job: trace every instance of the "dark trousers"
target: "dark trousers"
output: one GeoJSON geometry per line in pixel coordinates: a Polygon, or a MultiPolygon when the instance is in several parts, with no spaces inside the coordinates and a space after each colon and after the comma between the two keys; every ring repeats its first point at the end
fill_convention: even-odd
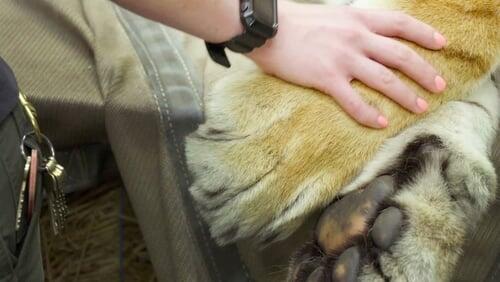
{"type": "Polygon", "coordinates": [[[31,221],[23,220],[19,231],[15,231],[15,222],[16,212],[22,180],[22,177],[25,161],[21,154],[20,145],[22,136],[32,130],[30,125],[27,121],[21,106],[17,106],[13,112],[4,120],[0,124],[0,281],[18,281],[22,282],[39,281],[44,281],[42,262],[40,240],[39,219],[42,200],[42,193],[40,185],[41,181],[37,181],[37,193],[34,211],[31,221]]]}

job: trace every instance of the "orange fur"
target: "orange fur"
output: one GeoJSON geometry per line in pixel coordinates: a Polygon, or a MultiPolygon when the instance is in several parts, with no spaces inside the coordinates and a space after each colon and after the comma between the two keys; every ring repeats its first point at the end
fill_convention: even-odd
{"type": "MultiPolygon", "coordinates": [[[[351,181],[374,155],[387,138],[392,137],[425,116],[411,114],[382,95],[358,82],[353,82],[354,86],[364,99],[382,111],[390,120],[390,126],[384,130],[369,129],[356,123],[344,113],[332,98],[317,91],[296,86],[264,74],[253,67],[246,68],[242,62],[240,69],[217,70],[206,96],[206,123],[187,139],[187,158],[195,180],[191,190],[195,198],[206,211],[206,218],[211,226],[212,235],[222,243],[245,237],[257,235],[264,239],[275,232],[282,238],[294,231],[310,213],[330,203],[343,187],[351,181]]],[[[402,75],[398,74],[417,94],[426,98],[429,103],[431,112],[448,101],[464,99],[474,88],[494,70],[500,60],[500,0],[394,0],[392,5],[433,26],[445,35],[448,40],[448,46],[440,52],[425,50],[412,44],[407,43],[437,68],[447,81],[448,87],[444,94],[430,94],[402,75]]]]}

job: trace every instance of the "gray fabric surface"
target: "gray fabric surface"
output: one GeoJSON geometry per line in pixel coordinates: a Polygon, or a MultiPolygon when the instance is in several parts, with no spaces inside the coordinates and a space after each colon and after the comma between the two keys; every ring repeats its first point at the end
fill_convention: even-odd
{"type": "MultiPolygon", "coordinates": [[[[39,118],[42,129],[58,147],[64,147],[95,142],[102,142],[106,140],[104,124],[104,111],[103,86],[100,82],[97,73],[99,65],[93,59],[101,54],[100,45],[84,14],[85,5],[78,1],[22,0],[17,1],[7,0],[0,2],[0,53],[9,63],[16,75],[21,91],[26,93],[41,114],[39,118]]],[[[103,5],[103,1],[84,1],[98,8],[103,5]]]]}
{"type": "Polygon", "coordinates": [[[184,156],[184,137],[195,129],[202,120],[203,107],[202,103],[200,78],[194,76],[189,59],[184,58],[180,45],[175,43],[175,34],[172,34],[172,30],[142,18],[122,9],[116,10],[143,64],[150,81],[153,94],[158,106],[166,136],[169,161],[174,167],[174,172],[177,176],[177,181],[171,184],[180,194],[182,206],[186,213],[186,219],[192,229],[194,242],[202,253],[211,277],[211,281],[248,281],[249,277],[242,265],[236,246],[218,247],[210,236],[207,227],[201,219],[188,191],[190,184],[190,179],[184,156]]]}
{"type": "MultiPolygon", "coordinates": [[[[60,149],[102,142],[109,143],[132,204],[139,221],[152,261],[160,281],[239,281],[237,270],[228,271],[216,262],[218,256],[224,257],[224,252],[216,249],[192,206],[187,205],[189,178],[183,162],[182,136],[194,128],[201,117],[201,82],[195,76],[196,69],[182,55],[185,50],[176,45],[179,37],[172,30],[164,28],[148,33],[148,27],[158,25],[135,17],[133,22],[146,30],[127,35],[110,1],[7,0],[0,2],[0,37],[0,48],[16,73],[21,89],[37,107],[42,129],[60,149]],[[148,42],[133,46],[131,42],[132,36],[147,37],[148,42]],[[137,52],[146,55],[139,59],[137,52]]],[[[233,254],[226,262],[237,266],[239,260],[233,248],[233,254]]]]}
{"type": "Polygon", "coordinates": [[[210,281],[204,259],[195,242],[182,205],[182,195],[175,184],[177,180],[166,146],[165,125],[161,120],[161,116],[142,65],[115,13],[111,2],[102,0],[90,1],[9,0],[0,2],[0,49],[15,71],[21,89],[37,107],[42,129],[59,148],[102,142],[109,142],[128,193],[139,221],[156,271],[160,281],[210,281]]]}

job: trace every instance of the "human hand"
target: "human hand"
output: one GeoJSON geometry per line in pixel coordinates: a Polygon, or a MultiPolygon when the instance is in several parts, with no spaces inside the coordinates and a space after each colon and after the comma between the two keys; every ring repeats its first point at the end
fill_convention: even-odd
{"type": "Polygon", "coordinates": [[[266,72],[296,84],[317,89],[331,95],[342,108],[359,123],[376,128],[385,128],[388,124],[388,120],[378,110],[364,102],[351,86],[350,81],[356,79],[377,90],[412,112],[421,113],[427,111],[428,105],[426,101],[411,91],[388,67],[399,70],[433,93],[443,92],[447,84],[434,68],[409,47],[390,37],[397,37],[414,42],[426,48],[436,50],[443,48],[446,44],[446,39],[431,27],[409,16],[399,12],[366,10],[345,6],[336,7],[294,3],[286,1],[280,1],[279,27],[276,37],[266,43],[263,47],[256,49],[247,55],[266,72]]]}

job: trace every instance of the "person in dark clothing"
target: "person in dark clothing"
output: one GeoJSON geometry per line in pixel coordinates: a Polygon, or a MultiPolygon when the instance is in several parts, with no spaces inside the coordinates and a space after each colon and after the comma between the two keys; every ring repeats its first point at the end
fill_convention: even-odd
{"type": "Polygon", "coordinates": [[[14,75],[12,71],[5,61],[0,57],[0,117],[0,121],[3,121],[6,116],[7,116],[17,103],[17,99],[19,90],[18,89],[16,80],[14,75]]]}

